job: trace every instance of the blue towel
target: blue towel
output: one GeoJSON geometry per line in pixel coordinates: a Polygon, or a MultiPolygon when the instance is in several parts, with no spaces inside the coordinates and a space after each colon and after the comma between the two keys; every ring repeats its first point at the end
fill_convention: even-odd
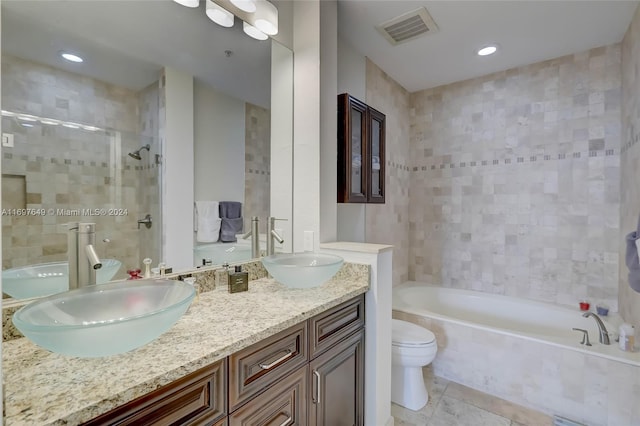
{"type": "Polygon", "coordinates": [[[221,218],[220,241],[225,242],[237,242],[236,234],[243,232],[243,218],[238,218],[231,219],[227,218],[221,218]]]}
{"type": "Polygon", "coordinates": [[[640,236],[640,218],[639,216],[638,226],[636,231],[629,233],[626,237],[626,250],[625,263],[629,270],[628,278],[630,287],[636,292],[640,292],[640,263],[638,255],[638,249],[636,245],[636,241],[640,236]]]}
{"type": "Polygon", "coordinates": [[[242,203],[234,201],[221,201],[219,204],[219,218],[237,219],[242,217],[242,203]]]}

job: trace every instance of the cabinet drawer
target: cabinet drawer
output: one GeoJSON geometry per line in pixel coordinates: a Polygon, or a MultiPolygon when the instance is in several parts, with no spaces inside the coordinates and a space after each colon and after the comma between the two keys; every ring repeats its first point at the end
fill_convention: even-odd
{"type": "Polygon", "coordinates": [[[159,426],[178,425],[195,425],[212,424],[220,419],[224,419],[226,414],[226,358],[161,388],[102,415],[84,424],[88,426],[107,425],[155,425],[159,426]]]}
{"type": "Polygon", "coordinates": [[[229,407],[231,412],[248,399],[261,392],[270,385],[300,367],[308,361],[308,352],[307,323],[303,322],[234,354],[229,357],[229,407]]]}
{"type": "Polygon", "coordinates": [[[299,426],[307,424],[307,383],[308,367],[305,365],[274,385],[267,391],[248,402],[229,416],[229,426],[299,426]]]}
{"type": "Polygon", "coordinates": [[[310,326],[310,358],[312,359],[358,329],[364,326],[365,317],[364,310],[364,295],[361,295],[334,308],[317,315],[309,320],[310,326]]]}

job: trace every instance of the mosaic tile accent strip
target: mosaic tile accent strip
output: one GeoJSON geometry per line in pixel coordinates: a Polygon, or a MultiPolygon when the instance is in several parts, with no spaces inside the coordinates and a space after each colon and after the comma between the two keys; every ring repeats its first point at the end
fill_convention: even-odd
{"type": "Polygon", "coordinates": [[[245,103],[245,187],[243,213],[245,220],[245,229],[250,229],[250,221],[253,216],[264,218],[269,217],[270,213],[270,167],[270,160],[271,156],[270,149],[270,122],[271,116],[269,110],[249,103],[245,103]]]}

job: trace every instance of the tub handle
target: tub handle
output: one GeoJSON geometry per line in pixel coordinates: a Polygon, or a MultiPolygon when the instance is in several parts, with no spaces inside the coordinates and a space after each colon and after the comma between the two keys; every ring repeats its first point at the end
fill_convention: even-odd
{"type": "Polygon", "coordinates": [[[581,342],[581,344],[588,346],[592,346],[592,345],[589,340],[588,331],[584,329],[576,328],[572,328],[572,330],[577,331],[579,331],[583,333],[583,338],[581,342]]]}

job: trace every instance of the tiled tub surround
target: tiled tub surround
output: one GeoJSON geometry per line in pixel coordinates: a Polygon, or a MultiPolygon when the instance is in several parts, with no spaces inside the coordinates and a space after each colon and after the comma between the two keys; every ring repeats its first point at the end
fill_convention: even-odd
{"type": "Polygon", "coordinates": [[[39,348],[25,338],[3,343],[3,361],[6,425],[51,425],[78,424],[134,399],[227,356],[263,339],[367,291],[369,287],[369,265],[350,264],[329,281],[318,288],[301,290],[288,289],[271,279],[264,278],[250,282],[248,292],[230,294],[224,285],[202,294],[198,303],[192,304],[189,310],[172,329],[150,344],[128,353],[105,358],[87,359],[65,357],[39,348]]]}
{"type": "Polygon", "coordinates": [[[3,206],[22,203],[22,208],[66,209],[115,208],[127,209],[127,215],[82,217],[61,215],[27,216],[3,215],[3,268],[66,260],[66,235],[61,225],[70,221],[97,221],[98,254],[105,258],[114,257],[124,262],[118,277],[126,276],[125,270],[139,264],[142,258],[155,255],[147,250],[140,254],[137,241],[130,238],[132,232],[138,232],[136,220],[145,216],[158,202],[157,168],[153,154],[158,152],[157,131],[149,115],[157,114],[158,92],[154,87],[138,92],[4,54],[2,60],[2,79],[6,90],[2,90],[2,109],[10,111],[116,130],[91,131],[32,122],[33,127],[25,127],[15,117],[3,117],[3,132],[14,133],[14,148],[2,148],[2,174],[26,176],[23,201],[7,199],[20,196],[3,190],[3,206]],[[148,142],[152,145],[151,153],[143,153],[143,161],[137,161],[126,155],[148,142]],[[106,237],[111,241],[107,244],[101,243],[106,237]],[[144,197],[138,190],[144,188],[144,197]],[[138,117],[139,110],[145,117],[138,117]]]}
{"type": "Polygon", "coordinates": [[[617,44],[420,92],[411,94],[411,146],[409,279],[451,287],[497,293],[562,304],[572,304],[581,299],[607,303],[613,311],[617,311],[618,293],[620,176],[621,46],[617,44]]]}
{"type": "MultiPolygon", "coordinates": [[[[435,333],[438,346],[438,353],[432,367],[436,375],[524,406],[531,407],[549,414],[557,414],[590,425],[631,425],[640,423],[640,407],[636,404],[640,394],[640,353],[629,354],[619,351],[615,342],[610,346],[599,345],[597,335],[591,334],[592,348],[585,349],[579,343],[579,335],[563,344],[553,339],[546,341],[540,337],[469,322],[453,316],[433,315],[426,310],[412,309],[394,310],[392,317],[409,321],[425,327],[435,333]]],[[[581,313],[576,308],[576,316],[581,313]]]]}
{"type": "Polygon", "coordinates": [[[409,254],[409,207],[410,153],[409,149],[410,133],[410,94],[375,64],[367,58],[366,63],[366,103],[386,115],[386,149],[385,204],[362,204],[365,211],[365,241],[369,243],[390,244],[394,246],[393,285],[398,284],[408,280],[409,254]]]}

